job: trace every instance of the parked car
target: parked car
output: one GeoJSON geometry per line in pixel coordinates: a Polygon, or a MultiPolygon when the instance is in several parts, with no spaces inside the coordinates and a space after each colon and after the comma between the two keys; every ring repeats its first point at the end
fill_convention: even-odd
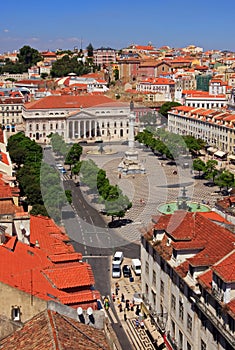
{"type": "Polygon", "coordinates": [[[113,257],[113,262],[121,264],[124,258],[124,256],[123,252],[119,251],[115,252],[115,253],[113,257]]]}
{"type": "Polygon", "coordinates": [[[132,277],[132,274],[131,269],[129,265],[124,265],[122,269],[123,275],[125,277],[132,277]]]}
{"type": "Polygon", "coordinates": [[[121,276],[121,262],[119,261],[113,261],[112,264],[112,277],[115,278],[120,278],[121,276]]]}
{"type": "Polygon", "coordinates": [[[65,174],[66,172],[65,167],[64,169],[63,167],[59,169],[60,173],[65,174]]]}

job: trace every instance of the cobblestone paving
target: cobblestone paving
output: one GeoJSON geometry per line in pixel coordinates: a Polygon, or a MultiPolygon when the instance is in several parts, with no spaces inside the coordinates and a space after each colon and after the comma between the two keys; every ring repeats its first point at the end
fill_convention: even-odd
{"type": "Polygon", "coordinates": [[[140,237],[140,230],[151,222],[151,217],[159,212],[157,209],[159,205],[167,202],[176,201],[177,197],[181,195],[183,185],[187,191],[187,195],[191,201],[200,203],[202,202],[209,203],[212,207],[217,197],[212,197],[211,192],[217,190],[217,187],[210,188],[204,185],[205,180],[195,180],[193,175],[190,169],[182,169],[174,165],[169,165],[169,161],[161,160],[150,151],[145,151],[138,148],[139,156],[139,160],[144,164],[146,171],[145,175],[138,174],[134,176],[130,175],[119,178],[118,170],[118,166],[122,158],[127,147],[117,146],[117,152],[111,155],[89,156],[96,162],[98,166],[106,170],[107,176],[112,184],[117,184],[133,203],[132,207],[126,214],[125,218],[132,220],[132,223],[119,228],[119,232],[130,241],[139,241],[140,237]],[[177,175],[173,175],[173,170],[177,170],[177,175]]]}

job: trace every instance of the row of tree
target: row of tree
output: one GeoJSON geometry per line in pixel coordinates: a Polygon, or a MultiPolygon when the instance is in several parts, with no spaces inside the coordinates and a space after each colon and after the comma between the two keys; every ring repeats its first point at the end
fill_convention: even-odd
{"type": "Polygon", "coordinates": [[[176,134],[171,133],[160,127],[157,131],[153,132],[146,129],[142,132],[138,133],[135,139],[139,142],[151,148],[153,152],[160,153],[158,154],[164,155],[168,158],[173,160],[178,158],[182,155],[189,154],[189,153],[194,154],[204,147],[205,143],[203,140],[194,138],[193,136],[184,136],[176,134]]]}
{"type": "Polygon", "coordinates": [[[228,171],[229,170],[221,169],[221,170],[217,168],[218,164],[217,160],[209,160],[206,162],[199,158],[193,160],[193,169],[199,172],[199,177],[203,176],[205,179],[210,180],[215,184],[220,187],[220,189],[224,188],[224,187],[228,189],[230,187],[234,186],[234,174],[228,171]]]}
{"type": "Polygon", "coordinates": [[[61,209],[68,199],[71,203],[71,194],[67,192],[66,194],[61,186],[59,173],[51,166],[43,162],[43,154],[41,146],[27,137],[22,133],[18,133],[9,138],[7,147],[12,161],[16,166],[16,177],[19,184],[20,192],[21,197],[25,198],[24,203],[28,206],[32,206],[31,214],[38,215],[48,216],[54,219],[58,223],[61,221],[61,209]]]}
{"type": "MultiPolygon", "coordinates": [[[[90,43],[87,48],[88,53],[88,57],[84,60],[83,59],[84,56],[82,52],[78,52],[75,56],[74,52],[67,50],[62,58],[57,60],[52,64],[51,75],[52,78],[65,76],[70,73],[74,73],[79,76],[90,72],[92,67],[93,71],[98,70],[100,67],[93,65],[93,48],[90,43]]],[[[25,44],[19,51],[17,56],[18,60],[15,62],[13,62],[8,58],[4,60],[4,64],[0,66],[0,74],[6,73],[15,74],[21,74],[28,71],[29,68],[35,65],[40,61],[43,61],[43,58],[39,51],[25,44]]],[[[41,78],[45,78],[48,74],[43,73],[41,78]]]]}
{"type": "Polygon", "coordinates": [[[89,187],[89,193],[92,193],[98,202],[104,205],[106,214],[112,217],[112,222],[115,216],[119,218],[119,219],[125,216],[126,211],[132,207],[132,204],[127,196],[123,194],[120,188],[116,185],[111,185],[108,178],[107,178],[105,170],[101,169],[95,164],[93,160],[87,160],[76,163],[72,169],[73,174],[80,176],[80,183],[89,187]]]}

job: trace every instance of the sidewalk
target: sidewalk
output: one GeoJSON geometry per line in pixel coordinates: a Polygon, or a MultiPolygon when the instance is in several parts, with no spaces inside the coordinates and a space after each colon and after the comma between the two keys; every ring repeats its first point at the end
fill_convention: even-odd
{"type": "MultiPolygon", "coordinates": [[[[141,313],[140,306],[141,308],[140,302],[134,303],[133,297],[135,293],[139,293],[141,297],[141,277],[135,275],[133,271],[132,272],[133,282],[127,277],[122,277],[117,279],[111,277],[111,293],[110,299],[112,299],[113,304],[119,320],[121,324],[123,329],[128,337],[130,341],[133,345],[133,349],[137,350],[141,350],[145,349],[150,350],[156,350],[156,348],[150,339],[148,333],[147,334],[146,319],[141,328],[141,321],[145,319],[141,313]],[[116,291],[116,284],[118,284],[118,291],[116,291]],[[138,327],[136,324],[136,320],[138,320],[138,327]],[[122,302],[122,295],[125,298],[122,302]],[[129,309],[128,306],[128,302],[129,300],[129,309]]],[[[131,266],[131,259],[125,258],[124,259],[122,266],[126,264],[131,266]]]]}

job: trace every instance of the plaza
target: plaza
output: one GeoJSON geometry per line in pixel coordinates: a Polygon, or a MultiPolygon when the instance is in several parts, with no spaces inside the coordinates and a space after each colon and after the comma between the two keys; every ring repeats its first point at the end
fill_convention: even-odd
{"type": "MultiPolygon", "coordinates": [[[[141,230],[148,225],[153,215],[159,214],[158,209],[159,205],[170,202],[176,201],[182,192],[182,187],[186,187],[187,195],[191,201],[198,205],[205,203],[212,209],[217,199],[221,198],[221,194],[210,195],[220,188],[216,186],[210,187],[203,185],[207,180],[199,179],[195,179],[195,176],[190,169],[182,169],[174,165],[170,165],[169,160],[164,160],[157,157],[149,149],[141,147],[135,147],[139,154],[139,159],[143,164],[146,169],[146,174],[126,175],[120,175],[118,171],[118,166],[128,146],[117,144],[111,144],[113,154],[104,154],[94,155],[92,152],[86,153],[90,149],[89,145],[84,147],[84,153],[82,159],[93,159],[97,165],[105,170],[110,181],[113,185],[117,184],[132,202],[132,208],[127,212],[125,216],[132,223],[119,227],[119,233],[128,240],[134,242],[139,242],[141,230]]],[[[108,223],[111,218],[104,216],[108,223]]],[[[84,189],[81,187],[85,197],[86,195],[84,189]]],[[[99,204],[98,209],[103,209],[99,204]]],[[[92,194],[89,200],[91,200],[92,194]]]]}

